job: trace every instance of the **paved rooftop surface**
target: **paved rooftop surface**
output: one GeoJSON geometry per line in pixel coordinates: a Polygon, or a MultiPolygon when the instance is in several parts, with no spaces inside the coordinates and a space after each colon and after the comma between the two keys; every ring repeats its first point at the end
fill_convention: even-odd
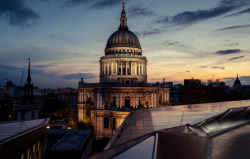
{"type": "Polygon", "coordinates": [[[62,140],[52,147],[52,150],[55,151],[67,150],[68,151],[77,151],[81,150],[85,142],[88,138],[91,133],[91,130],[78,130],[80,131],[76,131],[72,134],[67,134],[64,138],[63,136],[62,140]]]}
{"type": "Polygon", "coordinates": [[[11,138],[26,132],[33,129],[34,128],[41,126],[48,123],[45,121],[49,119],[38,119],[36,120],[22,121],[18,121],[5,123],[1,123],[0,126],[0,144],[5,141],[11,138]]]}

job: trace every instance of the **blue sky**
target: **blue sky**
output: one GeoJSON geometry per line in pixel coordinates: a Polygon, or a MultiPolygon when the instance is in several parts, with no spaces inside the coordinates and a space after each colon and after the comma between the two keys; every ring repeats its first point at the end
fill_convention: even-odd
{"type": "MultiPolygon", "coordinates": [[[[250,14],[250,0],[161,0],[154,1],[146,0],[126,0],[125,9],[127,13],[129,29],[135,33],[139,38],[143,50],[143,54],[148,60],[148,82],[160,81],[164,78],[175,83],[182,83],[184,79],[193,77],[206,81],[211,78],[224,80],[230,86],[238,73],[242,84],[250,84],[249,57],[250,49],[249,42],[250,24],[249,20],[250,14]]],[[[4,0],[0,0],[0,55],[1,59],[0,68],[0,79],[7,78],[11,80],[16,84],[20,84],[23,70],[25,79],[27,75],[27,57],[31,58],[31,75],[33,83],[41,88],[75,87],[82,76],[86,82],[99,82],[99,58],[103,55],[106,43],[110,35],[118,29],[120,13],[122,8],[122,0],[4,0]]]]}

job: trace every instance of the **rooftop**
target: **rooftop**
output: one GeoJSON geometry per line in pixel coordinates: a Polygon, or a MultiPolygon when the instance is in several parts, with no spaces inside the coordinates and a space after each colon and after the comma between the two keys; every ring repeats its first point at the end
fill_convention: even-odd
{"type": "MultiPolygon", "coordinates": [[[[61,141],[56,144],[52,147],[52,151],[80,151],[85,143],[87,141],[91,134],[91,130],[79,130],[77,131],[72,131],[64,137],[63,137],[61,141]]],[[[51,131],[55,133],[60,133],[59,131],[53,130],[51,131]]]]}
{"type": "Polygon", "coordinates": [[[5,123],[0,123],[0,128],[1,126],[0,133],[0,144],[4,144],[3,143],[22,134],[33,130],[41,126],[47,125],[48,121],[48,119],[37,119],[37,120],[19,121],[17,123],[17,121],[5,123]]]}
{"type": "Polygon", "coordinates": [[[184,125],[205,117],[213,115],[221,111],[229,108],[236,107],[250,106],[250,100],[243,100],[239,101],[220,102],[214,103],[194,104],[177,106],[161,107],[134,110],[126,119],[117,131],[117,132],[112,138],[106,148],[124,143],[131,140],[149,133],[160,130],[174,127],[184,125]]]}

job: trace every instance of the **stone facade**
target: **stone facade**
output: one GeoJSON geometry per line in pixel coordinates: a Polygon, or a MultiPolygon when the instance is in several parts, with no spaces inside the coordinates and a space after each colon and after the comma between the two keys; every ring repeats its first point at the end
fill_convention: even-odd
{"type": "Polygon", "coordinates": [[[103,137],[111,137],[115,131],[121,124],[131,110],[138,108],[143,108],[156,107],[161,105],[164,106],[169,104],[169,93],[170,89],[165,82],[152,84],[153,83],[147,83],[147,60],[145,56],[142,56],[142,51],[139,40],[135,34],[128,30],[127,23],[126,13],[123,5],[123,9],[121,13],[120,26],[118,30],[112,34],[108,40],[105,50],[105,55],[100,58],[100,83],[85,83],[81,78],[78,89],[78,121],[84,121],[84,108],[87,103],[95,105],[91,116],[94,127],[94,134],[97,140],[103,137]]]}

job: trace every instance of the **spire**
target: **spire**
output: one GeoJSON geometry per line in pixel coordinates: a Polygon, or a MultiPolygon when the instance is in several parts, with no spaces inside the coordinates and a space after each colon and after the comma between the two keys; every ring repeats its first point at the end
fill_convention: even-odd
{"type": "Polygon", "coordinates": [[[122,29],[127,30],[128,29],[127,24],[127,19],[124,5],[125,4],[123,1],[122,5],[123,3],[122,9],[120,21],[120,25],[119,29],[122,29]]]}
{"type": "Polygon", "coordinates": [[[24,88],[24,95],[23,104],[29,105],[34,103],[33,96],[33,83],[31,83],[30,70],[30,60],[32,59],[28,58],[27,60],[29,61],[28,64],[28,70],[27,83],[25,83],[24,88]]]}
{"type": "Polygon", "coordinates": [[[30,84],[31,83],[30,70],[30,60],[32,59],[28,58],[27,60],[29,61],[28,66],[28,73],[27,80],[27,84],[30,84]]]}
{"type": "Polygon", "coordinates": [[[237,81],[238,79],[238,73],[237,75],[237,81]]]}

